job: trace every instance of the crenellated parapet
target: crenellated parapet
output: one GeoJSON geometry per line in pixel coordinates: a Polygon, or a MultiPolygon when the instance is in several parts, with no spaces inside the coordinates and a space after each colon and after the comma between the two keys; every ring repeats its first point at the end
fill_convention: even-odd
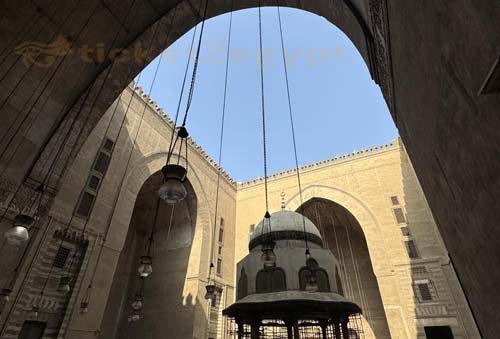
{"type": "MultiPolygon", "coordinates": [[[[300,166],[300,172],[303,173],[317,169],[327,167],[384,152],[398,148],[400,145],[398,138],[388,144],[384,144],[377,146],[373,146],[359,150],[355,150],[350,153],[345,153],[341,155],[337,155],[331,158],[300,166]]],[[[220,170],[223,177],[238,188],[244,188],[256,185],[263,184],[265,178],[259,177],[243,182],[237,182],[222,168],[218,166],[217,162],[212,159],[205,150],[190,137],[188,137],[188,144],[195,149],[196,153],[205,159],[216,171],[220,170]]],[[[134,87],[133,89],[138,96],[154,111],[158,114],[167,125],[171,128],[175,128],[175,123],[168,114],[163,111],[163,108],[159,107],[155,101],[151,99],[148,95],[144,93],[142,87],[134,87]]],[[[296,175],[296,167],[268,175],[268,180],[274,180],[294,175],[296,175]]]]}
{"type": "MultiPolygon", "coordinates": [[[[363,147],[360,151],[356,150],[350,153],[345,153],[342,155],[337,155],[326,160],[322,160],[301,166],[299,168],[301,174],[318,169],[327,167],[366,157],[382,153],[396,149],[400,147],[400,143],[398,139],[396,139],[387,144],[383,144],[379,146],[372,146],[368,149],[363,147]]],[[[297,170],[295,167],[290,169],[271,174],[267,177],[269,181],[296,175],[297,170]]],[[[238,188],[245,188],[265,183],[263,177],[257,177],[257,178],[242,182],[237,182],[238,188]]]]}
{"type": "MultiPolygon", "coordinates": [[[[158,104],[145,93],[142,88],[138,86],[134,87],[133,88],[131,83],[130,88],[137,94],[152,111],[156,112],[161,119],[172,129],[175,128],[175,122],[170,117],[167,113],[165,113],[162,107],[158,106],[158,104]]],[[[190,137],[188,137],[188,143],[191,147],[195,149],[197,154],[204,158],[216,171],[220,171],[222,176],[232,185],[236,185],[237,183],[222,167],[218,166],[217,162],[212,159],[205,150],[190,137]]]]}

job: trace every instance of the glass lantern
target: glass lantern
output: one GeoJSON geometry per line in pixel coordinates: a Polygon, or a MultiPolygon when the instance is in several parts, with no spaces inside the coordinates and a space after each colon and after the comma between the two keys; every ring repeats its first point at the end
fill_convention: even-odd
{"type": "Polygon", "coordinates": [[[216,296],[216,286],[212,284],[208,284],[210,285],[206,285],[206,290],[205,299],[208,300],[214,300],[216,296]]]}
{"type": "Polygon", "coordinates": [[[141,317],[139,312],[138,311],[134,311],[130,314],[129,319],[129,321],[132,322],[137,322],[141,317]]]}
{"type": "Polygon", "coordinates": [[[262,246],[262,254],[261,259],[264,265],[264,267],[268,268],[273,267],[276,265],[276,256],[274,252],[275,243],[272,241],[271,241],[264,243],[262,246]]]}
{"type": "Polygon", "coordinates": [[[135,299],[131,306],[134,311],[138,311],[142,309],[143,305],[142,299],[142,295],[138,294],[135,297],[135,299]]]}
{"type": "Polygon", "coordinates": [[[162,172],[164,176],[165,181],[158,191],[159,197],[168,204],[173,205],[178,203],[185,199],[187,195],[187,191],[184,183],[186,179],[187,171],[183,166],[172,164],[167,164],[162,168],[162,172]]]}
{"type": "Polygon", "coordinates": [[[307,275],[306,280],[305,290],[308,292],[312,292],[310,293],[317,292],[319,289],[315,273],[311,272],[307,275]]]}
{"type": "Polygon", "coordinates": [[[84,314],[88,312],[88,308],[89,304],[87,301],[82,301],[80,305],[80,313],[84,314]]]}
{"type": "Polygon", "coordinates": [[[141,277],[145,278],[150,276],[153,270],[152,267],[152,257],[150,256],[142,256],[141,259],[141,264],[138,269],[138,271],[141,277]]]}
{"type": "Polygon", "coordinates": [[[33,304],[30,313],[32,317],[37,318],[39,315],[39,311],[40,309],[38,305],[37,304],[33,304]]]}
{"type": "Polygon", "coordinates": [[[59,288],[58,290],[63,293],[69,293],[71,289],[70,283],[71,281],[71,277],[65,276],[67,277],[62,277],[60,283],[59,288]]]}
{"type": "Polygon", "coordinates": [[[34,221],[32,217],[22,214],[18,214],[14,219],[12,227],[4,233],[8,243],[12,245],[20,245],[27,242],[29,239],[29,229],[32,225],[34,221]]]}
{"type": "Polygon", "coordinates": [[[3,288],[0,292],[0,296],[5,302],[9,302],[10,300],[10,296],[12,292],[13,291],[9,288],[3,288]]]}

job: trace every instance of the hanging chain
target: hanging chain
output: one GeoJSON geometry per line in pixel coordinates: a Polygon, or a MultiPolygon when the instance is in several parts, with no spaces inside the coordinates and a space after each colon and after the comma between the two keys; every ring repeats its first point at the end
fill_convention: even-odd
{"type": "Polygon", "coordinates": [[[183,121],[182,126],[186,125],[187,118],[191,105],[194,92],[196,78],[199,61],[200,51],[201,51],[202,41],[205,25],[208,7],[209,0],[206,0],[205,5],[200,33],[194,64],[193,69],[189,92],[186,107],[186,109],[183,121]]]}
{"type": "Polygon", "coordinates": [[[214,221],[213,225],[212,244],[211,252],[210,257],[209,276],[208,278],[210,282],[212,272],[214,265],[213,261],[214,261],[215,240],[217,223],[220,187],[220,180],[222,168],[221,169],[223,146],[224,132],[225,118],[227,102],[227,89],[228,81],[229,65],[232,29],[233,13],[234,0],[232,0],[231,4],[231,8],[229,22],[227,45],[225,70],[224,87],[223,102],[222,109],[221,124],[219,146],[219,150],[217,168],[217,181],[215,202],[214,221]]]}
{"type": "MultiPolygon", "coordinates": [[[[125,167],[124,173],[118,186],[118,190],[113,203],[112,213],[110,215],[107,222],[105,232],[104,231],[103,243],[99,250],[97,259],[93,270],[90,277],[89,284],[87,288],[87,293],[90,299],[90,293],[92,286],[94,280],[97,272],[97,267],[103,252],[104,246],[109,232],[111,227],[111,221],[114,216],[114,213],[119,200],[121,191],[123,188],[129,167],[131,163],[132,156],[137,144],[137,141],[142,124],[144,120],[146,110],[144,107],[140,120],[139,125],[137,129],[136,133],[133,139],[133,144],[128,156],[128,158],[125,167]]],[[[172,29],[174,18],[177,13],[177,5],[171,19],[166,39],[167,42],[172,29]]],[[[153,43],[156,36],[158,30],[159,24],[156,24],[151,40],[151,44],[153,43]]],[[[97,244],[98,240],[97,238],[94,243],[94,247],[92,251],[93,252],[97,244]]],[[[163,51],[160,56],[160,60],[162,59],[163,51]]]]}
{"type": "Polygon", "coordinates": [[[309,247],[306,230],[305,214],[303,206],[304,203],[303,198],[303,194],[301,182],[299,162],[298,160],[295,130],[291,100],[289,81],[288,70],[285,49],[281,16],[279,0],[277,0],[277,11],[278,17],[281,47],[284,69],[285,81],[286,85],[288,106],[290,122],[294,154],[295,165],[300,198],[302,213],[302,218],[304,238],[306,247],[306,256],[310,254],[309,251],[309,247]]]}
{"type": "MultiPolygon", "coordinates": [[[[200,33],[193,68],[186,106],[186,108],[181,126],[184,127],[186,126],[188,114],[191,106],[194,93],[196,78],[199,62],[199,58],[202,45],[204,31],[208,8],[208,0],[206,0],[205,5],[200,33]]],[[[176,114],[174,122],[174,129],[172,133],[169,149],[167,156],[166,164],[168,164],[173,154],[174,150],[179,138],[179,134],[175,130],[177,124],[181,102],[184,93],[185,85],[187,77],[187,73],[189,66],[195,38],[197,29],[197,25],[194,30],[189,53],[188,60],[186,67],[182,86],[180,95],[176,114]]],[[[179,161],[180,159],[180,152],[179,154],[179,161]]],[[[201,1],[200,3],[200,9],[201,7],[201,1]]],[[[187,141],[186,146],[187,148],[187,141]]],[[[187,159],[186,162],[187,165],[187,159]]]]}
{"type": "Polygon", "coordinates": [[[265,216],[263,222],[263,228],[264,230],[264,225],[267,219],[268,225],[268,234],[272,236],[271,224],[271,220],[269,212],[268,186],[267,157],[266,129],[265,108],[264,80],[264,73],[263,50],[262,24],[261,1],[259,0],[258,5],[259,29],[259,43],[260,69],[261,91],[262,122],[263,151],[264,180],[265,196],[265,201],[266,211],[265,216]]]}
{"type": "MultiPolygon", "coordinates": [[[[169,146],[169,149],[167,155],[167,159],[166,163],[168,164],[174,149],[175,149],[175,143],[177,142],[177,138],[173,139],[176,135],[175,129],[177,125],[181,106],[187,79],[188,72],[192,54],[194,46],[195,39],[198,26],[195,26],[190,43],[190,47],[186,64],[178,102],[175,116],[174,120],[173,129],[169,146]]],[[[200,7],[201,9],[201,2],[200,7]]]]}
{"type": "MultiPolygon", "coordinates": [[[[157,202],[155,212],[152,229],[149,237],[146,251],[146,255],[149,256],[153,257],[154,255],[154,237],[158,220],[160,205],[161,198],[157,196],[157,202]],[[153,255],[150,254],[153,249],[153,255]]],[[[162,178],[162,183],[163,181],[163,176],[162,178]]]]}
{"type": "MultiPolygon", "coordinates": [[[[40,210],[41,205],[44,194],[43,187],[49,183],[57,162],[64,148],[65,143],[63,142],[59,148],[55,158],[42,182],[40,186],[41,189],[38,203],[38,207],[36,209],[35,217],[37,216],[40,210]]],[[[97,93],[96,100],[92,104],[90,110],[92,110],[99,96],[110,73],[112,68],[110,68],[107,73],[103,82],[97,93]]],[[[53,268],[52,265],[42,287],[40,294],[41,297],[44,293],[46,288],[49,280],[52,274],[53,268]]],[[[81,112],[82,112],[83,104],[82,104],[70,128],[66,134],[69,135],[71,128],[76,121],[81,112]]],[[[133,5],[130,5],[128,9],[125,17],[128,18],[131,12],[133,5]]],[[[91,88],[89,88],[85,97],[84,102],[86,102],[91,91],[91,88]]],[[[15,302],[9,311],[5,324],[7,324],[8,319],[15,304],[15,302]]],[[[111,45],[114,44],[119,34],[120,30],[119,29],[115,36],[111,45]]],[[[57,69],[55,70],[52,76],[57,72],[57,69]]],[[[87,117],[84,124],[85,125],[88,119],[87,117]]],[[[81,130],[78,136],[79,137],[81,133],[81,130]]],[[[47,229],[50,227],[47,225],[47,229]]],[[[6,328],[2,328],[2,331],[6,328]]],[[[33,260],[37,257],[35,256],[33,260]]],[[[64,167],[66,167],[66,163],[64,167]]],[[[28,276],[27,274],[25,278],[28,276]]],[[[68,227],[69,230],[69,224],[68,227]]]]}
{"type": "Polygon", "coordinates": [[[171,208],[171,212],[169,220],[169,227],[167,231],[165,243],[167,243],[169,239],[172,226],[172,225],[174,214],[175,205],[172,205],[171,208]]]}

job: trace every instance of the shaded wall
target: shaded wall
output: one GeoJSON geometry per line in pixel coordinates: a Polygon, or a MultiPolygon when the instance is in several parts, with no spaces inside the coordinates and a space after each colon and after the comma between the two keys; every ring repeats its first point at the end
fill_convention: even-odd
{"type": "MultiPolygon", "coordinates": [[[[271,174],[268,184],[270,211],[278,211],[283,203],[288,210],[296,210],[306,201],[322,199],[337,203],[349,211],[358,223],[359,229],[352,234],[364,234],[365,248],[359,246],[357,253],[369,258],[377,282],[391,337],[396,338],[420,338],[426,326],[442,325],[451,327],[455,336],[476,339],[479,335],[456,278],[452,273],[447,253],[436,224],[404,149],[400,141],[396,140],[389,144],[335,156],[325,160],[301,166],[302,199],[298,193],[297,176],[293,169],[271,174]],[[427,279],[434,283],[438,295],[430,301],[421,302],[415,288],[415,282],[421,279],[427,279]],[[411,239],[403,233],[403,226],[409,229],[419,252],[418,258],[410,258],[405,242],[411,239]],[[392,197],[398,197],[398,205],[408,217],[404,224],[399,224],[395,217],[392,197]],[[420,272],[427,274],[424,278],[420,272]]],[[[241,258],[248,252],[249,227],[262,219],[264,181],[256,179],[238,185],[237,205],[236,260],[241,258]]],[[[352,220],[344,217],[338,220],[336,215],[330,224],[343,225],[353,225],[352,220]]],[[[324,208],[322,214],[331,209],[324,208]]],[[[316,219],[313,212],[310,219],[316,219]]]]}
{"type": "Polygon", "coordinates": [[[364,324],[365,338],[391,338],[378,284],[373,269],[364,234],[359,224],[349,211],[334,202],[323,199],[312,199],[305,203],[303,212],[320,230],[323,235],[326,248],[330,249],[339,261],[341,269],[340,274],[345,297],[359,305],[363,311],[364,319],[368,322],[364,324]]]}
{"type": "MultiPolygon", "coordinates": [[[[500,39],[497,30],[500,14],[498,2],[489,0],[469,1],[465,0],[449,1],[374,0],[369,1],[332,1],[290,1],[285,4],[320,14],[341,27],[355,43],[370,66],[371,72],[382,88],[435,215],[484,336],[493,338],[499,330],[495,305],[500,303],[500,295],[488,293],[500,282],[500,271],[490,271],[500,263],[498,231],[490,227],[498,221],[498,211],[494,202],[500,191],[496,174],[500,172],[499,139],[500,120],[497,113],[500,102],[498,94],[477,96],[478,90],[498,54],[500,39]],[[361,16],[370,20],[357,20],[361,16]]],[[[34,163],[40,165],[41,155],[51,151],[45,147],[57,134],[53,134],[62,121],[71,121],[65,113],[76,114],[84,100],[86,88],[92,89],[63,158],[70,159],[78,152],[71,149],[73,145],[81,146],[94,125],[125,86],[150,60],[131,61],[119,64],[110,71],[111,62],[108,57],[101,63],[95,55],[90,62],[80,59],[79,53],[73,53],[68,57],[56,57],[57,63],[50,67],[27,67],[15,50],[17,43],[33,41],[50,44],[60,35],[79,45],[95,46],[100,42],[109,47],[123,47],[132,52],[135,41],[149,46],[155,27],[160,27],[160,34],[154,38],[152,55],[156,55],[199,21],[198,1],[141,1],[115,2],[104,5],[99,1],[65,2],[59,7],[50,2],[38,5],[26,0],[0,4],[5,14],[1,31],[3,37],[0,90],[2,105],[0,113],[6,133],[1,143],[6,152],[1,165],[8,170],[2,181],[2,190],[12,193],[23,178],[35,174],[29,170],[34,163]],[[175,3],[179,10],[173,25],[169,25],[173,10],[175,3]]],[[[210,16],[227,12],[231,6],[229,1],[219,0],[210,16]]],[[[256,6],[257,1],[235,1],[235,9],[256,6]]]]}
{"type": "Polygon", "coordinates": [[[145,280],[142,311],[140,312],[141,318],[138,322],[128,322],[132,302],[139,289],[140,280],[137,269],[140,264],[140,257],[145,254],[145,250],[155,217],[157,201],[157,191],[161,182],[161,173],[157,173],[147,180],[137,198],[124,249],[121,254],[103,319],[102,338],[164,338],[165,333],[175,333],[176,338],[192,338],[193,334],[195,301],[192,296],[184,293],[192,242],[196,220],[196,197],[189,187],[189,197],[174,208],[172,216],[172,207],[162,202],[158,211],[154,245],[153,273],[145,280]]]}

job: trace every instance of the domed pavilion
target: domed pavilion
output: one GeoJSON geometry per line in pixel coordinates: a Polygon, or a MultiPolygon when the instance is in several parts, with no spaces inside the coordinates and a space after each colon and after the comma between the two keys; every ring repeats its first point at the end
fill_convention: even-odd
{"type": "Polygon", "coordinates": [[[259,223],[250,237],[249,254],[237,264],[237,273],[236,302],[224,310],[223,314],[235,321],[231,334],[232,338],[268,339],[281,338],[295,339],[360,338],[362,334],[360,317],[361,309],[358,305],[344,298],[339,274],[339,263],[330,250],[324,249],[322,236],[317,227],[307,218],[296,212],[283,210],[273,214],[259,223]],[[263,264],[263,259],[271,239],[274,248],[273,265],[263,264]]]}

